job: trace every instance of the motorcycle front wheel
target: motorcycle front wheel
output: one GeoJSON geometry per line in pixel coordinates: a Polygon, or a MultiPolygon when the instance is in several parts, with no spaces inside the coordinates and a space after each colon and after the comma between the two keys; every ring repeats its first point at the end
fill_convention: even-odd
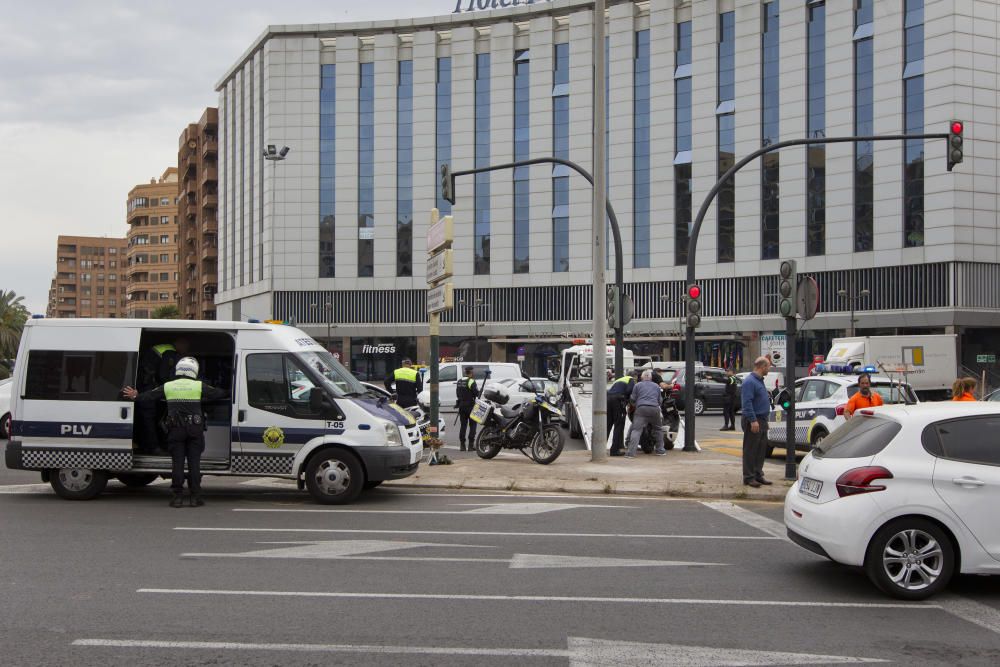
{"type": "Polygon", "coordinates": [[[486,426],[482,428],[477,437],[475,445],[476,452],[479,457],[483,459],[492,459],[502,450],[502,436],[498,428],[494,426],[486,426]]]}
{"type": "Polygon", "coordinates": [[[540,464],[546,465],[556,460],[561,453],[564,445],[563,437],[559,428],[555,425],[550,424],[543,427],[542,431],[536,435],[533,439],[531,447],[531,455],[534,461],[540,464]]]}

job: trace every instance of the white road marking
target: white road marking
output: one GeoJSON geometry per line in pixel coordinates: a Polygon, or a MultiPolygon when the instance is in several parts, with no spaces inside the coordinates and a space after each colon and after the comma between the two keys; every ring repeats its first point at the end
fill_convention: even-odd
{"type": "Polygon", "coordinates": [[[0,494],[7,495],[36,494],[52,492],[52,487],[46,483],[32,483],[28,484],[4,485],[0,486],[0,494]]]}
{"type": "Polygon", "coordinates": [[[774,537],[788,541],[787,532],[783,523],[770,519],[750,510],[745,509],[730,502],[722,501],[701,501],[701,504],[757,529],[774,537]]]}
{"type": "Polygon", "coordinates": [[[838,608],[930,610],[942,610],[941,605],[926,603],[866,603],[778,600],[747,600],[680,598],[644,598],[622,597],[572,596],[490,595],[390,593],[374,592],[289,591],[140,588],[136,593],[184,595],[268,597],[327,598],[356,599],[479,601],[591,603],[736,606],[838,608]]]}
{"type": "Polygon", "coordinates": [[[624,559],[541,554],[514,554],[512,558],[478,558],[417,556],[372,556],[373,553],[425,547],[447,547],[492,549],[492,546],[397,542],[372,540],[346,540],[340,541],[305,542],[281,542],[269,544],[294,545],[232,553],[183,553],[182,557],[207,558],[267,558],[392,561],[433,562],[479,562],[487,564],[506,563],[512,569],[627,567],[671,567],[723,565],[718,563],[624,559]]]}
{"type": "Polygon", "coordinates": [[[330,508],[233,508],[233,512],[286,513],[343,513],[366,514],[398,514],[421,515],[531,515],[579,508],[590,509],[598,508],[611,509],[635,509],[635,506],[621,505],[604,505],[553,503],[510,503],[479,506],[475,509],[449,510],[374,510],[347,508],[338,509],[330,508]]]}
{"type": "MultiPolygon", "coordinates": [[[[952,594],[942,594],[936,598],[937,606],[948,613],[1000,635],[1000,610],[965,597],[952,594]]],[[[787,539],[787,533],[783,524],[728,502],[710,501],[703,501],[702,504],[772,535],[787,539]]]]}
{"type": "Polygon", "coordinates": [[[658,644],[569,637],[567,641],[568,649],[498,647],[494,648],[373,645],[219,642],[101,639],[76,639],[71,646],[111,648],[157,648],[177,650],[300,652],[377,654],[388,655],[416,655],[568,658],[570,667],[598,667],[613,664],[623,667],[665,667],[669,665],[689,667],[775,665],[790,664],[831,664],[887,662],[883,660],[853,657],[691,646],[676,644],[658,644]]]}
{"type": "Polygon", "coordinates": [[[1000,610],[961,596],[945,593],[936,597],[935,602],[948,612],[964,620],[996,633],[1000,635],[1000,610]]]}
{"type": "Polygon", "coordinates": [[[288,532],[330,534],[366,534],[488,536],[521,537],[590,538],[637,539],[679,539],[702,540],[744,540],[765,541],[779,539],[768,535],[741,536],[725,535],[650,534],[604,533],[562,533],[538,532],[467,531],[399,530],[364,529],[292,528],[218,527],[174,527],[178,531],[209,532],[263,532],[284,533],[288,532]]]}

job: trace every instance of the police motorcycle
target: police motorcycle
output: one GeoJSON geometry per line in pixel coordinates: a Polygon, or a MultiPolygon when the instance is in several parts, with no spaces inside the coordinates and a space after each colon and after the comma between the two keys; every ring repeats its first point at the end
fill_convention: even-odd
{"type": "Polygon", "coordinates": [[[502,386],[490,385],[484,389],[470,415],[471,419],[480,425],[475,444],[476,454],[483,459],[492,459],[503,449],[515,449],[540,464],[548,464],[556,460],[563,449],[564,441],[558,423],[562,418],[562,413],[555,404],[556,397],[545,397],[539,394],[521,404],[506,408],[510,395],[502,386]]]}
{"type": "Polygon", "coordinates": [[[649,454],[654,452],[657,435],[664,439],[664,446],[666,450],[673,450],[679,428],[680,420],[679,411],[676,404],[676,400],[671,396],[669,391],[661,390],[661,402],[660,406],[664,429],[661,433],[657,434],[655,425],[651,424],[646,425],[640,437],[639,446],[644,453],[649,454]]]}

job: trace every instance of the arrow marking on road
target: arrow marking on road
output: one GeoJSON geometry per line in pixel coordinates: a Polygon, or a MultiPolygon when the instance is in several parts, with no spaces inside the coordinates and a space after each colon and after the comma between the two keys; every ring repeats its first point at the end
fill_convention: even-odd
{"type": "Polygon", "coordinates": [[[831,664],[887,662],[877,659],[798,653],[727,649],[669,644],[652,644],[569,637],[566,649],[487,647],[454,647],[371,645],[219,642],[99,639],[76,639],[71,646],[110,648],[158,648],[176,650],[251,651],[378,654],[387,655],[495,656],[507,658],[520,657],[539,657],[568,658],[570,667],[601,667],[612,664],[627,667],[683,666],[688,667],[776,665],[793,664],[831,664]]]}
{"type": "Polygon", "coordinates": [[[508,563],[510,569],[642,567],[690,567],[725,565],[721,563],[645,560],[539,554],[515,554],[510,559],[413,556],[374,556],[369,554],[381,553],[389,551],[426,547],[495,548],[490,546],[399,542],[372,540],[346,540],[344,541],[288,542],[268,543],[294,546],[261,549],[235,553],[183,553],[182,557],[201,558],[268,558],[435,562],[508,563]]]}
{"type": "Polygon", "coordinates": [[[581,508],[590,509],[596,508],[615,509],[635,509],[635,506],[556,503],[511,503],[507,504],[483,505],[474,504],[475,509],[447,510],[371,510],[347,508],[343,509],[324,508],[320,509],[297,509],[234,508],[233,512],[249,512],[282,513],[286,512],[309,513],[348,513],[371,514],[408,514],[431,515],[535,515],[543,513],[581,508]]]}
{"type": "Polygon", "coordinates": [[[701,504],[709,508],[717,511],[768,534],[783,540],[788,540],[786,530],[783,524],[729,502],[723,501],[702,501],[701,504]]]}

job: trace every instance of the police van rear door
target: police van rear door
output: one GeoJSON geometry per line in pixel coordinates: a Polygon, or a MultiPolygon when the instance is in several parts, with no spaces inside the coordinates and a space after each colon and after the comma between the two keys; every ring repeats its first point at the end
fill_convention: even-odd
{"type": "Polygon", "coordinates": [[[122,387],[135,383],[140,328],[109,326],[108,327],[82,326],[61,323],[57,326],[47,324],[31,327],[21,407],[17,415],[19,438],[23,447],[24,465],[32,467],[85,467],[99,469],[128,469],[131,465],[134,404],[121,395],[122,387]],[[82,452],[84,456],[61,453],[67,450],[82,452]]]}

